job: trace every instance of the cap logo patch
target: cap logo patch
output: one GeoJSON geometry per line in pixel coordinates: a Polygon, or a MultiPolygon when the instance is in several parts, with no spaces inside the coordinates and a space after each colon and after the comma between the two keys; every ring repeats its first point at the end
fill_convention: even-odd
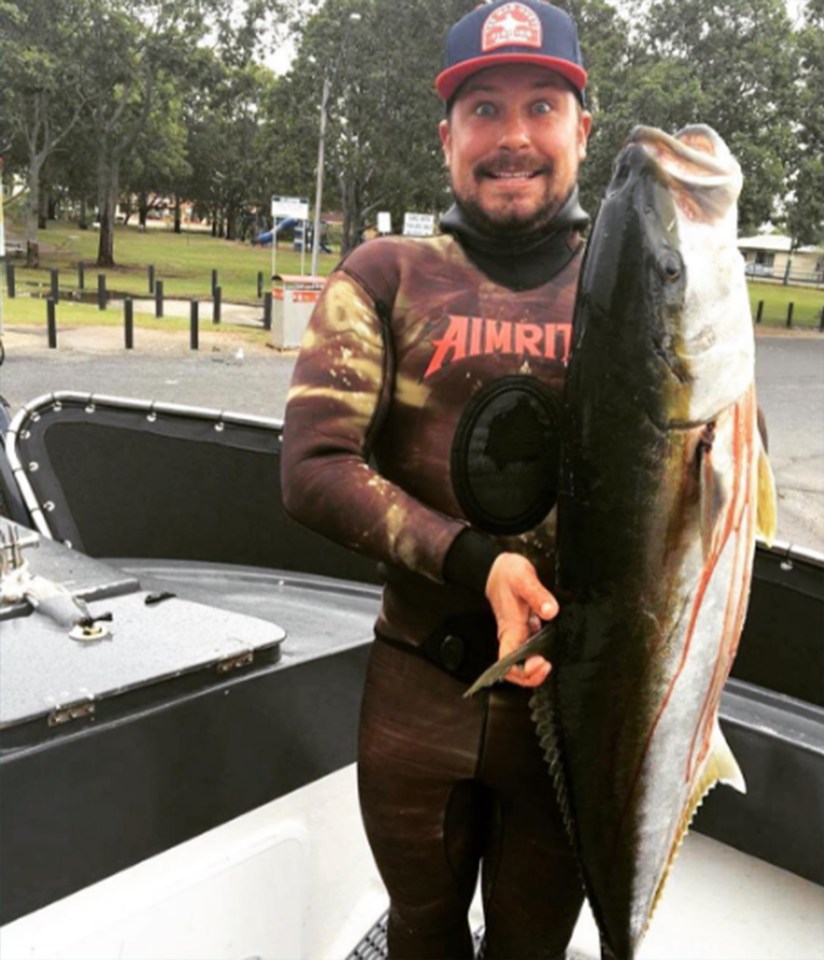
{"type": "Polygon", "coordinates": [[[481,49],[484,54],[502,46],[517,45],[533,48],[542,48],[542,28],[538,15],[531,9],[522,3],[512,2],[495,9],[486,19],[482,28],[481,49]]]}

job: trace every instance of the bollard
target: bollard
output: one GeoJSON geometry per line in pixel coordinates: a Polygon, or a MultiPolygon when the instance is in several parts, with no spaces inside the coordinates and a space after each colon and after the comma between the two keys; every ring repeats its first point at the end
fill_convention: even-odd
{"type": "Polygon", "coordinates": [[[155,265],[148,265],[148,292],[151,294],[155,293],[155,265]]]}
{"type": "Polygon", "coordinates": [[[59,299],[59,270],[53,267],[50,271],[50,278],[51,298],[57,302],[59,299]]]}
{"type": "Polygon", "coordinates": [[[163,318],[164,314],[163,293],[163,281],[157,280],[155,283],[155,314],[156,318],[163,318]]]}
{"type": "Polygon", "coordinates": [[[758,301],[755,323],[759,325],[762,321],[764,304],[764,300],[758,301]]]}
{"type": "Polygon", "coordinates": [[[787,329],[792,328],[793,315],[794,311],[794,303],[789,301],[788,306],[786,324],[787,329]]]}
{"type": "Polygon", "coordinates": [[[220,286],[217,286],[214,291],[213,308],[213,323],[218,325],[221,321],[221,308],[222,290],[220,286]]]}
{"type": "Polygon", "coordinates": [[[98,306],[100,310],[105,310],[107,305],[106,276],[105,274],[98,274],[98,306]]]}
{"type": "Polygon", "coordinates": [[[820,313],[819,322],[819,330],[824,332],[824,308],[823,306],[820,313]]]}
{"type": "Polygon", "coordinates": [[[78,289],[82,292],[85,288],[85,274],[84,263],[80,260],[77,265],[78,285],[78,289]]]}
{"type": "Polygon", "coordinates": [[[263,288],[264,276],[263,272],[259,271],[257,275],[257,296],[259,300],[263,295],[263,288]]]}
{"type": "Polygon", "coordinates": [[[15,269],[13,264],[9,260],[6,265],[7,296],[10,300],[16,297],[15,287],[15,269]]]}
{"type": "Polygon", "coordinates": [[[133,335],[133,299],[127,296],[124,300],[124,341],[126,349],[132,349],[134,344],[133,335]]]}
{"type": "Polygon", "coordinates": [[[57,345],[56,310],[56,304],[54,299],[50,298],[47,301],[47,323],[48,345],[49,349],[55,349],[57,345]]]}
{"type": "Polygon", "coordinates": [[[199,346],[199,304],[196,299],[192,299],[190,303],[190,349],[194,350],[198,350],[199,346]]]}
{"type": "Polygon", "coordinates": [[[211,274],[211,286],[213,298],[218,287],[218,273],[217,269],[212,269],[211,274]]]}
{"type": "Polygon", "coordinates": [[[272,317],[273,299],[271,291],[270,291],[265,294],[264,301],[264,315],[263,319],[264,329],[271,330],[272,324],[272,317]]]}

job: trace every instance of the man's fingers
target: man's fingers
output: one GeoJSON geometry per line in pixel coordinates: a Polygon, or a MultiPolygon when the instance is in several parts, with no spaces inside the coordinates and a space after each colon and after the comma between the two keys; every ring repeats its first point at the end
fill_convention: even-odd
{"type": "Polygon", "coordinates": [[[551,665],[545,658],[538,656],[533,656],[528,658],[523,666],[513,668],[505,675],[508,681],[519,686],[532,688],[540,685],[546,680],[551,670],[551,665]]]}

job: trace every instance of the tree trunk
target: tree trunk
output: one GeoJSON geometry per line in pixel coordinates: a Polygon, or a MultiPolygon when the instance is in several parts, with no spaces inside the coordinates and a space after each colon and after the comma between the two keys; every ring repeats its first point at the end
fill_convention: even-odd
{"type": "Polygon", "coordinates": [[[38,219],[40,204],[40,173],[43,161],[37,156],[30,157],[28,184],[28,194],[25,206],[26,240],[26,267],[39,267],[38,219]]]}
{"type": "Polygon", "coordinates": [[[78,222],[78,229],[84,230],[88,229],[88,208],[86,196],[81,198],[80,203],[78,222]]]}
{"type": "Polygon", "coordinates": [[[99,213],[100,231],[97,262],[97,267],[114,267],[115,263],[113,254],[114,244],[114,227],[118,190],[118,173],[116,161],[106,164],[105,159],[101,159],[101,163],[99,167],[99,213]]]}
{"type": "Polygon", "coordinates": [[[176,193],[175,197],[174,210],[174,233],[179,234],[182,232],[181,217],[182,219],[181,206],[181,202],[179,197],[176,193]]]}

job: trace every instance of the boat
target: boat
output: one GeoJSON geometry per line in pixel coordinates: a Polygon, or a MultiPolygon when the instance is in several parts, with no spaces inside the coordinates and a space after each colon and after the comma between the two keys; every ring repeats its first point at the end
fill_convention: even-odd
{"type": "MultiPolygon", "coordinates": [[[[282,422],[238,413],[95,394],[56,392],[34,399],[0,424],[6,440],[0,459],[0,551],[4,589],[0,624],[0,958],[72,958],[360,958],[385,956],[384,916],[388,903],[360,824],[354,768],[358,711],[380,587],[375,566],[292,522],[282,508],[279,473],[282,422]]],[[[721,723],[748,781],[747,795],[716,789],[700,809],[641,953],[642,958],[822,957],[824,934],[824,555],[782,543],[757,546],[751,602],[740,650],[722,700],[721,723]]],[[[597,932],[585,909],[570,949],[575,960],[597,958],[597,932]]],[[[471,916],[479,929],[483,920],[476,902],[471,916]]]]}

